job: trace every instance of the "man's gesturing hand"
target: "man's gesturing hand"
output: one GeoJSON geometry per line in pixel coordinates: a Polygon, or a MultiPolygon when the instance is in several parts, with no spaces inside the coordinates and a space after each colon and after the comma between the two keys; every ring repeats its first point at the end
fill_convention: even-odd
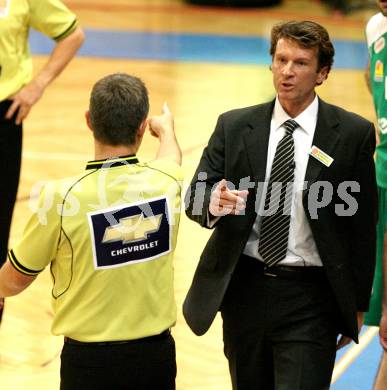
{"type": "Polygon", "coordinates": [[[235,215],[243,214],[246,206],[246,201],[248,194],[248,190],[232,190],[228,189],[226,180],[222,179],[218,184],[213,192],[212,192],[210,201],[209,210],[210,214],[217,217],[226,215],[230,214],[235,215]]]}
{"type": "Polygon", "coordinates": [[[165,102],[162,109],[162,115],[154,116],[149,119],[149,128],[150,132],[154,137],[162,139],[165,135],[166,136],[174,135],[174,121],[173,116],[168,107],[167,103],[165,102]]]}

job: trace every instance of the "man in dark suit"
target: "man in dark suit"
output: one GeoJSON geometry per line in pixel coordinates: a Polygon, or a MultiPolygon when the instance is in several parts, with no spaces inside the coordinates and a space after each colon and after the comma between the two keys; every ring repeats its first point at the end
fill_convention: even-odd
{"type": "Polygon", "coordinates": [[[203,154],[187,195],[187,215],[202,226],[215,229],[203,252],[183,308],[184,315],[190,327],[198,335],[205,334],[219,309],[223,319],[224,352],[228,360],[234,390],[320,390],[329,388],[337,348],[357,339],[364,313],[368,308],[375,258],[376,190],[373,156],[375,145],[374,127],[369,121],[323,101],[316,96],[315,87],[325,82],[333,62],[334,49],[327,32],[322,26],[312,22],[289,22],[273,26],[271,39],[272,71],[277,95],[275,101],[222,114],[203,154]]]}

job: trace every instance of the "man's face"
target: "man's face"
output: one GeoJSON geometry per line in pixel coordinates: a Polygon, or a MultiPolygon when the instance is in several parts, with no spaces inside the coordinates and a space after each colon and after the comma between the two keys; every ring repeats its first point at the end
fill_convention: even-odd
{"type": "Polygon", "coordinates": [[[317,48],[306,49],[301,47],[294,41],[284,38],[280,38],[277,43],[276,49],[273,58],[272,64],[273,80],[275,88],[282,106],[286,109],[287,106],[306,106],[311,103],[315,95],[314,90],[315,86],[321,83],[326,79],[327,73],[327,67],[318,70],[317,48]]]}
{"type": "Polygon", "coordinates": [[[377,5],[384,16],[387,16],[387,0],[376,0],[377,5]]]}

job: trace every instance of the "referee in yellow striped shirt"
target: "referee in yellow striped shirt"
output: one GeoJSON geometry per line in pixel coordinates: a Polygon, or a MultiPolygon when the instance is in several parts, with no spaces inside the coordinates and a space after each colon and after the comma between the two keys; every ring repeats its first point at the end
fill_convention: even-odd
{"type": "Polygon", "coordinates": [[[18,294],[25,289],[46,266],[50,265],[53,278],[52,298],[54,313],[53,334],[65,336],[61,360],[61,390],[101,389],[175,390],[176,361],[174,341],[169,330],[176,322],[176,309],[173,284],[173,254],[176,242],[180,213],[180,199],[182,176],[181,165],[181,153],[174,133],[173,118],[165,104],[162,115],[147,120],[149,106],[147,89],[140,79],[124,74],[112,74],[98,81],[93,88],[86,118],[95,140],[95,160],[87,163],[85,171],[74,177],[46,185],[31,217],[27,222],[22,239],[9,253],[8,260],[0,271],[0,297],[18,294]],[[155,160],[147,163],[140,162],[136,156],[148,124],[150,131],[160,142],[155,160]]]}

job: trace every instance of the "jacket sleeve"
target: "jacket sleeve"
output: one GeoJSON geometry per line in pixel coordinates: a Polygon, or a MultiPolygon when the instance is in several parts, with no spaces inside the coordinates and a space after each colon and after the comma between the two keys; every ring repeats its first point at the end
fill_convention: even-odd
{"type": "MultiPolygon", "coordinates": [[[[222,114],[218,119],[216,126],[207,146],[204,150],[198,166],[185,196],[185,201],[186,215],[192,220],[198,223],[203,227],[208,227],[207,218],[211,193],[216,184],[224,178],[225,172],[225,140],[222,114]]],[[[212,227],[216,226],[215,223],[212,227]]]]}
{"type": "Polygon", "coordinates": [[[354,195],[357,201],[358,208],[352,220],[352,257],[351,261],[354,280],[356,288],[356,302],[358,311],[366,311],[368,310],[374,272],[376,255],[376,235],[377,209],[377,191],[375,173],[375,166],[373,156],[375,148],[375,130],[372,124],[362,142],[359,152],[354,171],[355,181],[359,182],[360,191],[354,195]]]}

